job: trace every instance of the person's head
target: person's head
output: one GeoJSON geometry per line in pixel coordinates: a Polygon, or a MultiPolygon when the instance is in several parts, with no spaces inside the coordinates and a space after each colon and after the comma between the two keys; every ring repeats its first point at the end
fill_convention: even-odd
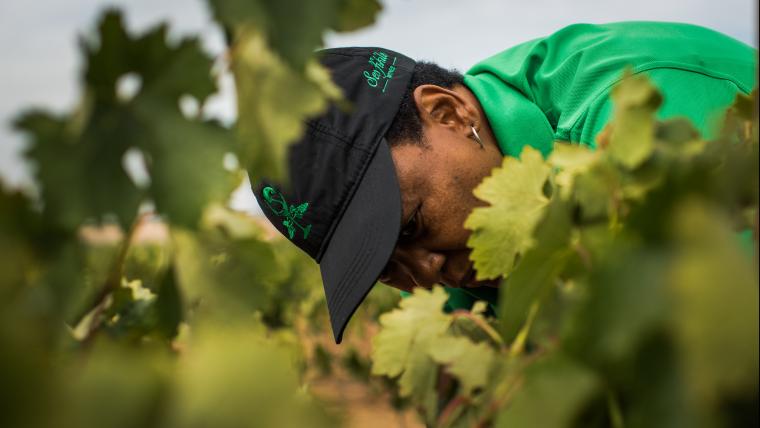
{"type": "Polygon", "coordinates": [[[428,288],[438,283],[452,287],[472,287],[497,284],[493,281],[476,283],[466,244],[469,234],[463,224],[472,209],[483,204],[472,193],[473,189],[501,163],[502,156],[478,101],[464,85],[463,76],[456,71],[444,69],[433,63],[419,62],[415,65],[410,83],[403,97],[399,110],[386,134],[395,166],[402,199],[402,222],[400,235],[392,256],[380,277],[381,282],[405,290],[418,286],[428,288]],[[476,141],[474,132],[478,133],[482,146],[476,141]]]}
{"type": "Polygon", "coordinates": [[[345,103],[331,103],[324,113],[306,121],[306,130],[301,139],[288,147],[288,181],[277,183],[262,178],[252,186],[264,213],[278,230],[319,264],[335,340],[339,343],[348,320],[378,280],[403,289],[419,286],[429,287],[436,283],[452,286],[488,285],[473,283],[466,244],[468,233],[462,226],[471,209],[481,203],[472,194],[472,189],[500,163],[501,156],[478,101],[464,85],[462,76],[428,63],[419,63],[399,53],[382,48],[353,47],[322,50],[318,56],[345,97],[345,103]],[[482,143],[472,138],[477,134],[482,143]]]}

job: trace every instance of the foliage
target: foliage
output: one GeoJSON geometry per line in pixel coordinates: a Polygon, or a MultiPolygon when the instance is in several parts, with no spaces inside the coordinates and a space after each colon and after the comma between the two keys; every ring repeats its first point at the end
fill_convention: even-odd
{"type": "Polygon", "coordinates": [[[302,121],[334,102],[350,109],[312,54],[326,29],[345,31],[371,24],[380,6],[375,0],[262,1],[209,0],[213,16],[226,32],[228,47],[223,58],[212,59],[192,37],[170,42],[165,24],[136,36],[125,29],[119,12],[106,11],[95,31],[80,40],[84,61],[81,99],[74,110],[60,114],[37,110],[20,115],[14,125],[29,138],[27,158],[34,167],[39,194],[34,197],[0,187],[0,427],[40,427],[337,426],[345,410],[325,406],[314,395],[318,379],[359,382],[390,401],[399,412],[413,405],[428,426],[591,426],[743,426],[757,424],[758,376],[758,144],[757,97],[739,97],[726,115],[724,132],[715,141],[703,141],[686,120],[655,121],[661,95],[644,79],[629,76],[615,91],[616,116],[595,150],[558,142],[548,160],[528,148],[519,159],[509,159],[475,190],[490,206],[476,209],[468,220],[474,263],[481,277],[502,277],[498,320],[486,317],[483,301],[468,311],[442,312],[447,297],[443,289],[419,290],[400,303],[395,291],[376,286],[352,319],[340,348],[332,342],[319,274],[313,262],[255,220],[221,206],[242,176],[242,170],[225,167],[224,159],[236,158],[252,177],[284,177],[286,145],[300,137],[302,121]],[[235,74],[239,121],[230,129],[203,117],[203,104],[216,90],[213,61],[235,74]],[[135,178],[123,165],[129,156],[143,161],[148,178],[135,178]],[[179,108],[189,101],[199,106],[195,113],[179,108]]]}
{"type": "Polygon", "coordinates": [[[498,321],[475,313],[441,314],[445,293],[439,288],[417,291],[394,311],[380,317],[382,328],[374,340],[373,373],[395,378],[401,395],[409,398],[431,426],[566,427],[749,426],[757,424],[758,382],[758,142],[757,95],[740,95],[726,114],[723,134],[713,141],[704,141],[685,119],[657,122],[654,117],[662,97],[644,77],[629,76],[614,90],[615,116],[595,149],[559,142],[547,160],[528,146],[519,160],[507,158],[474,192],[491,206],[475,209],[467,221],[474,264],[484,277],[501,277],[498,321]],[[464,319],[479,327],[475,329],[456,328],[464,319]]]}
{"type": "MultiPolygon", "coordinates": [[[[165,23],[138,35],[126,30],[121,13],[111,9],[102,15],[95,31],[80,38],[83,65],[81,97],[73,110],[58,114],[36,109],[19,115],[13,125],[28,138],[26,157],[33,167],[39,194],[34,197],[0,187],[0,427],[91,426],[138,427],[240,426],[334,426],[340,419],[309,394],[306,385],[314,334],[305,325],[323,326],[326,310],[316,265],[284,240],[276,240],[254,219],[221,207],[243,176],[243,171],[229,167],[231,157],[254,169],[251,176],[281,173],[286,144],[301,135],[297,124],[305,115],[317,113],[340,96],[312,55],[326,29],[351,30],[371,23],[380,7],[374,0],[311,2],[300,9],[292,2],[210,1],[214,15],[231,36],[225,57],[216,59],[204,52],[196,38],[169,39],[165,23]],[[214,61],[234,71],[241,110],[239,125],[232,130],[204,117],[203,103],[217,91],[214,61]],[[148,176],[141,178],[125,167],[130,157],[144,164],[148,176]],[[309,31],[294,34],[280,29],[307,26],[309,31]],[[180,106],[196,104],[195,111],[180,106]]],[[[369,299],[378,303],[356,315],[367,323],[373,308],[390,306],[386,295],[369,299]]]]}

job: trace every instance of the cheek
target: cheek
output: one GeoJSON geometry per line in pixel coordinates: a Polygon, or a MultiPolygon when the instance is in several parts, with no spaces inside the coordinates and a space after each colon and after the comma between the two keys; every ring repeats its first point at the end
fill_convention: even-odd
{"type": "Polygon", "coordinates": [[[484,204],[472,195],[472,190],[479,181],[472,180],[457,174],[453,174],[438,179],[434,197],[430,199],[436,201],[435,206],[431,206],[432,219],[431,236],[435,237],[439,248],[450,250],[467,250],[466,243],[470,232],[464,228],[464,223],[474,207],[484,204]]]}

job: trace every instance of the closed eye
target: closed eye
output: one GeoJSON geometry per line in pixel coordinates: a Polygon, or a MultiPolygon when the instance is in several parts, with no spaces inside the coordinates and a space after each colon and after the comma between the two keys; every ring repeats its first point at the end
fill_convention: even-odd
{"type": "Polygon", "coordinates": [[[412,215],[408,221],[403,226],[400,232],[399,240],[403,242],[407,242],[415,238],[419,234],[420,224],[421,222],[419,218],[420,209],[418,208],[412,215]]]}

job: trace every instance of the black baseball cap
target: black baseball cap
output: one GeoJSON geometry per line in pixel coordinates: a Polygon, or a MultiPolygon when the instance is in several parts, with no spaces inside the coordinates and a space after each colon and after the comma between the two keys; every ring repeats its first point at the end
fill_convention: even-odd
{"type": "Polygon", "coordinates": [[[391,256],[399,235],[402,213],[400,191],[395,169],[385,135],[394,119],[411,80],[415,62],[406,56],[383,48],[365,47],[324,49],[317,53],[319,60],[330,72],[334,83],[341,89],[351,108],[332,104],[322,116],[307,120],[305,134],[300,140],[290,146],[287,159],[289,180],[287,184],[277,184],[266,179],[252,185],[256,197],[265,215],[282,234],[319,263],[335,342],[339,344],[348,321],[374,285],[391,256]]]}

